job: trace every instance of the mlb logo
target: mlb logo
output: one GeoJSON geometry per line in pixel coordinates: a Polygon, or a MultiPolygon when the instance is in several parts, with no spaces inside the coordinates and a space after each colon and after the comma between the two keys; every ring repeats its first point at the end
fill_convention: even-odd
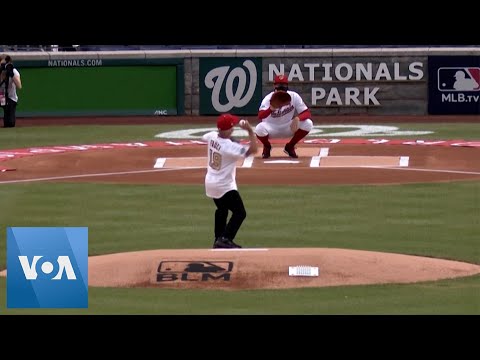
{"type": "Polygon", "coordinates": [[[439,67],[438,70],[438,90],[443,91],[480,91],[480,68],[476,67],[439,67]]]}
{"type": "Polygon", "coordinates": [[[84,227],[7,227],[7,308],[88,308],[88,228],[84,227]]]}

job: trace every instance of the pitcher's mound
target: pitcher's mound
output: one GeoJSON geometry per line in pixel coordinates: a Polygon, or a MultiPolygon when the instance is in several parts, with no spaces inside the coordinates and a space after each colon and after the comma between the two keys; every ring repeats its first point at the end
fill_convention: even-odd
{"type": "Polygon", "coordinates": [[[326,248],[272,248],[270,249],[235,249],[231,250],[215,249],[155,250],[95,256],[89,258],[89,285],[103,287],[155,287],[160,288],[241,289],[314,287],[384,283],[405,283],[434,280],[472,275],[480,273],[480,266],[468,263],[400,254],[326,248]],[[289,268],[295,266],[303,266],[299,269],[318,269],[318,276],[289,276],[289,268]]]}

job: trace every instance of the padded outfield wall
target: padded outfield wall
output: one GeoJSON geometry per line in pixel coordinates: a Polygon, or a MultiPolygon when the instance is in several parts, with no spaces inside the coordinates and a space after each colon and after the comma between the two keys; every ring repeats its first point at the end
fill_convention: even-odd
{"type": "Polygon", "coordinates": [[[15,65],[20,71],[24,87],[19,93],[18,116],[118,116],[150,115],[154,116],[173,115],[213,115],[224,112],[255,116],[262,98],[272,90],[272,78],[279,73],[288,73],[291,89],[298,92],[315,115],[344,115],[349,114],[386,115],[471,114],[480,114],[480,48],[461,48],[408,48],[239,50],[193,50],[51,53],[12,53],[15,65]],[[459,73],[470,83],[465,87],[457,85],[459,73]]]}

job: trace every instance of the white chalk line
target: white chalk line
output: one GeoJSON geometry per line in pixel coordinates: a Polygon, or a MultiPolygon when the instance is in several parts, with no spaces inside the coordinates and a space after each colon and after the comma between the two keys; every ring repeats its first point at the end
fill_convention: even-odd
{"type": "Polygon", "coordinates": [[[382,169],[393,170],[414,171],[428,172],[449,173],[463,174],[472,175],[480,175],[480,172],[463,171],[457,170],[453,170],[431,169],[413,168],[397,167],[393,167],[371,166],[360,166],[358,167],[367,168],[382,169]]]}
{"type": "Polygon", "coordinates": [[[254,156],[253,155],[249,155],[251,156],[246,157],[243,163],[242,167],[245,168],[251,168],[254,160],[254,156]]]}
{"type": "Polygon", "coordinates": [[[40,178],[24,179],[18,180],[0,181],[0,184],[23,183],[26,182],[33,182],[55,180],[61,180],[78,178],[93,177],[109,176],[116,175],[124,175],[137,174],[158,172],[171,171],[190,169],[200,169],[205,167],[184,167],[182,168],[164,168],[153,170],[142,170],[132,171],[116,172],[100,173],[84,174],[63,176],[49,177],[40,178]]]}

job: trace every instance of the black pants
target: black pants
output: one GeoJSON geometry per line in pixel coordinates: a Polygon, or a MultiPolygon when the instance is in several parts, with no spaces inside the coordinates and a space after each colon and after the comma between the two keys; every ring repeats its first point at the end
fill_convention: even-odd
{"type": "Polygon", "coordinates": [[[4,127],[15,127],[16,119],[16,110],[17,102],[13,101],[12,99],[8,98],[6,102],[6,105],[2,106],[2,107],[4,111],[4,127]]]}
{"type": "Polygon", "coordinates": [[[241,225],[246,217],[246,213],[242,199],[238,191],[232,190],[225,194],[221,199],[213,199],[217,207],[215,214],[215,239],[222,236],[233,241],[241,225]],[[229,210],[233,213],[227,224],[227,221],[229,210]]]}

